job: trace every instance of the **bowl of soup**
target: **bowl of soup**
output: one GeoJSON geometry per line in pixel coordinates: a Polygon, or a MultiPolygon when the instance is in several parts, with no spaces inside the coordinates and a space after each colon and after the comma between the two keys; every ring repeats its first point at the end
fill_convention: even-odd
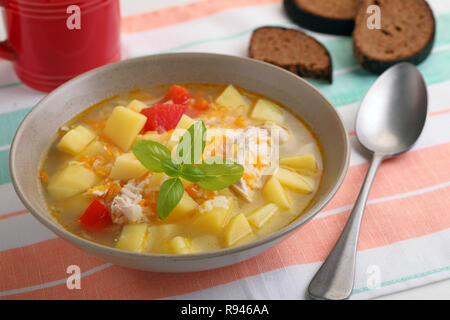
{"type": "Polygon", "coordinates": [[[246,58],[214,54],[192,53],[176,53],[143,57],[112,64],[87,72],[56,89],[35,106],[20,125],[11,147],[10,160],[11,177],[17,193],[28,210],[42,223],[58,235],[90,254],[116,264],[148,271],[179,272],[205,270],[232,264],[252,257],[276,245],[318,213],[334,195],[344,178],[349,162],[349,146],[347,133],[336,110],[322,94],[304,80],[278,67],[246,58]]]}

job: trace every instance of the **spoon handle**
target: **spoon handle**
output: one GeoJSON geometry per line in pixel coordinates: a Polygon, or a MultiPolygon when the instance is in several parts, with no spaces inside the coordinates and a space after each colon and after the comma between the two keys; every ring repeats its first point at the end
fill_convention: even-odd
{"type": "Polygon", "coordinates": [[[360,226],[367,198],[374,178],[378,168],[384,157],[378,154],[374,154],[361,189],[355,204],[341,235],[327,258],[313,278],[308,288],[309,295],[315,299],[330,299],[334,300],[347,299],[350,295],[353,289],[356,255],[360,226]]]}

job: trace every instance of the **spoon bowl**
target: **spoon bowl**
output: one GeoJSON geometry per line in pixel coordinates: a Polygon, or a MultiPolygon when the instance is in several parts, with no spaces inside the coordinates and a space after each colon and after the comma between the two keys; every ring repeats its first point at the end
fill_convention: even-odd
{"type": "Polygon", "coordinates": [[[361,222],[369,192],[378,167],[385,158],[398,155],[410,149],[419,137],[424,126],[427,113],[427,92],[425,83],[419,71],[411,63],[400,63],[386,70],[374,83],[362,101],[356,119],[356,134],[359,141],[364,147],[373,153],[371,162],[360,192],[347,222],[342,233],[331,252],[312,280],[308,288],[309,295],[316,299],[331,299],[336,300],[349,298],[353,289],[357,247],[361,222]]]}
{"type": "Polygon", "coordinates": [[[425,122],[427,111],[427,92],[425,83],[420,73],[415,66],[409,63],[401,63],[392,67],[378,78],[364,98],[359,109],[356,119],[356,135],[359,142],[368,150],[388,156],[394,156],[409,150],[421,134],[425,122]]]}

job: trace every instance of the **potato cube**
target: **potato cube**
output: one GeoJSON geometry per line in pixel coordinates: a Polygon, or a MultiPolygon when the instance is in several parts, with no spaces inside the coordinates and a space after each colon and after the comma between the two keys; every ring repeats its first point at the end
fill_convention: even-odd
{"type": "Polygon", "coordinates": [[[257,209],[251,213],[249,217],[248,216],[248,220],[255,228],[260,228],[277,212],[279,208],[276,204],[270,203],[268,203],[262,207],[257,209]]]}
{"type": "Polygon", "coordinates": [[[162,239],[167,241],[168,239],[173,238],[176,234],[180,233],[181,229],[180,230],[181,225],[177,224],[157,224],[155,225],[151,225],[149,229],[149,237],[155,237],[159,239],[160,240],[162,239]]]}
{"type": "Polygon", "coordinates": [[[78,164],[71,164],[55,175],[50,178],[48,185],[48,191],[51,196],[56,199],[62,199],[70,197],[85,191],[93,186],[98,183],[100,179],[96,176],[94,172],[78,164]]]}
{"type": "Polygon", "coordinates": [[[128,103],[129,104],[125,107],[127,108],[134,111],[139,113],[140,112],[144,109],[148,107],[146,104],[139,100],[135,99],[128,103]]]}
{"type": "Polygon", "coordinates": [[[229,108],[233,108],[231,109],[242,107],[248,107],[248,104],[244,98],[234,86],[230,85],[221,93],[221,95],[220,96],[216,98],[215,103],[222,107],[229,108]]]}
{"type": "Polygon", "coordinates": [[[251,113],[250,117],[253,119],[267,121],[269,120],[282,124],[284,120],[284,114],[282,109],[278,105],[273,102],[266,99],[258,99],[251,113]]]}
{"type": "Polygon", "coordinates": [[[104,134],[114,143],[118,146],[124,151],[128,151],[130,148],[133,142],[146,123],[147,119],[144,115],[138,113],[126,108],[122,106],[119,106],[114,109],[112,113],[108,119],[104,130],[104,134]]]}
{"type": "Polygon", "coordinates": [[[131,153],[126,153],[121,155],[117,157],[111,171],[109,178],[113,180],[124,180],[140,178],[142,176],[148,171],[136,158],[133,153],[129,152],[131,153]]]}
{"type": "Polygon", "coordinates": [[[268,202],[272,202],[276,204],[280,207],[287,210],[291,207],[291,202],[289,196],[287,192],[283,187],[275,176],[271,176],[268,180],[265,185],[262,192],[264,197],[268,202]]]}
{"type": "Polygon", "coordinates": [[[294,169],[294,170],[305,171],[313,173],[317,172],[317,164],[315,158],[313,154],[306,154],[304,155],[294,156],[290,157],[286,157],[279,160],[280,165],[288,167],[294,169]]]}
{"type": "Polygon", "coordinates": [[[124,225],[118,241],[116,245],[116,248],[129,251],[139,252],[143,252],[145,240],[147,236],[148,230],[148,226],[145,222],[141,224],[130,224],[124,225]]]}
{"type": "Polygon", "coordinates": [[[171,253],[178,254],[186,254],[191,252],[191,240],[180,236],[175,237],[169,241],[168,246],[171,253]]]}
{"type": "Polygon", "coordinates": [[[303,176],[295,172],[282,168],[278,168],[274,175],[282,185],[296,192],[303,193],[307,194],[313,191],[314,187],[314,183],[313,179],[309,177],[303,176]]]}
{"type": "Polygon", "coordinates": [[[107,160],[111,159],[115,156],[113,154],[109,152],[106,146],[106,145],[99,141],[94,141],[88,145],[79,155],[83,155],[89,157],[93,157],[100,156],[107,160]]]}
{"type": "Polygon", "coordinates": [[[62,138],[56,147],[62,151],[75,155],[81,152],[90,143],[95,139],[96,135],[92,131],[81,125],[80,125],[75,128],[67,132],[62,138]]]}
{"type": "Polygon", "coordinates": [[[179,234],[182,230],[182,225],[176,224],[161,224],[159,225],[151,225],[148,230],[148,235],[146,239],[145,251],[158,252],[162,252],[167,251],[167,247],[168,241],[179,234]]]}
{"type": "Polygon", "coordinates": [[[198,236],[193,238],[191,244],[191,252],[197,253],[198,252],[209,252],[219,250],[221,249],[220,243],[218,237],[214,235],[201,235],[203,236],[198,236]]]}
{"type": "Polygon", "coordinates": [[[228,247],[235,245],[238,241],[251,234],[252,234],[252,230],[250,225],[247,219],[244,214],[239,214],[231,219],[231,220],[225,229],[225,242],[228,247]]]}
{"type": "Polygon", "coordinates": [[[198,205],[185,191],[180,201],[177,205],[165,220],[165,222],[171,222],[180,220],[189,217],[197,209],[198,205]]]}
{"type": "Polygon", "coordinates": [[[92,198],[84,196],[83,194],[77,194],[77,195],[67,198],[58,201],[58,206],[61,210],[61,214],[58,215],[58,220],[61,224],[66,225],[71,223],[79,218],[84,212],[92,202],[92,198]]]}
{"type": "Polygon", "coordinates": [[[183,114],[178,123],[175,129],[183,129],[187,130],[190,127],[195,123],[195,120],[194,120],[188,116],[184,114],[183,114]]]}
{"type": "Polygon", "coordinates": [[[217,196],[212,199],[207,200],[201,204],[198,208],[194,221],[194,225],[205,230],[220,231],[226,224],[229,218],[231,212],[233,208],[234,202],[231,197],[217,196]]]}

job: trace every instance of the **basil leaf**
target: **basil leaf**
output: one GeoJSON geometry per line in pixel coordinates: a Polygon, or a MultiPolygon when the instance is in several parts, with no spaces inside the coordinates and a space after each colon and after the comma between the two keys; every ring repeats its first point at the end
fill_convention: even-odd
{"type": "Polygon", "coordinates": [[[166,159],[162,159],[160,163],[160,165],[163,170],[168,176],[173,177],[178,177],[180,173],[180,169],[181,169],[180,165],[170,158],[166,159]]]}
{"type": "Polygon", "coordinates": [[[184,187],[180,179],[176,178],[172,178],[167,180],[161,185],[157,201],[157,213],[160,219],[165,220],[180,201],[183,195],[184,191],[184,187]]]}
{"type": "Polygon", "coordinates": [[[193,164],[199,161],[201,158],[206,145],[206,130],[207,130],[203,121],[199,120],[189,127],[181,138],[177,147],[176,154],[177,161],[188,164],[193,164]]]}
{"type": "Polygon", "coordinates": [[[142,140],[134,143],[132,147],[132,151],[136,158],[141,162],[143,166],[151,171],[156,172],[162,172],[164,171],[160,164],[163,159],[171,159],[171,154],[169,149],[163,145],[157,142],[149,140],[142,140]]]}
{"type": "Polygon", "coordinates": [[[207,158],[206,161],[195,166],[203,170],[205,174],[204,178],[197,182],[196,182],[198,186],[204,189],[209,190],[220,190],[225,188],[233,184],[239,180],[242,176],[244,169],[242,165],[236,163],[229,160],[217,159],[217,162],[211,160],[215,158],[207,158]]]}
{"type": "Polygon", "coordinates": [[[181,168],[180,176],[185,179],[189,181],[196,182],[203,179],[205,175],[204,171],[198,167],[190,164],[184,164],[181,168]]]}

